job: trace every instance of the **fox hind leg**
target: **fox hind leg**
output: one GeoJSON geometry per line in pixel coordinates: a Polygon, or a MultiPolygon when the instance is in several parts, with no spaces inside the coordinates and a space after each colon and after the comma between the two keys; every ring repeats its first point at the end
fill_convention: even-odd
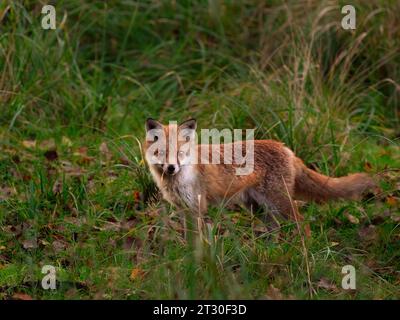
{"type": "Polygon", "coordinates": [[[299,227],[304,227],[304,233],[308,239],[311,237],[311,229],[309,224],[307,223],[303,225],[304,217],[301,215],[295,202],[290,195],[285,194],[281,193],[275,193],[275,194],[267,196],[269,202],[273,204],[277,209],[280,215],[295,222],[299,227]]]}
{"type": "Polygon", "coordinates": [[[250,188],[244,193],[243,202],[248,209],[254,212],[260,211],[260,209],[264,209],[265,213],[264,220],[266,223],[270,223],[275,226],[279,226],[278,220],[281,218],[288,219],[301,222],[303,219],[290,195],[281,188],[280,190],[271,190],[267,192],[263,190],[258,190],[254,188],[250,188]]]}
{"type": "Polygon", "coordinates": [[[244,193],[243,198],[243,202],[247,209],[252,212],[256,214],[262,214],[263,220],[267,225],[271,226],[272,229],[279,228],[280,225],[276,216],[280,215],[280,211],[279,206],[276,206],[274,202],[267,198],[263,193],[253,188],[250,188],[244,193]]]}

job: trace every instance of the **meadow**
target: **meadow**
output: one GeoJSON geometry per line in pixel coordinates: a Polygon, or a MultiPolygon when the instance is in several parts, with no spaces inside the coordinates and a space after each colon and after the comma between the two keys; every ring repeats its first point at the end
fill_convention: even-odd
{"type": "Polygon", "coordinates": [[[143,1],[95,1],[69,0],[49,1],[57,10],[57,29],[44,31],[41,26],[43,1],[4,0],[0,5],[0,299],[400,299],[400,1],[352,1],[357,13],[356,30],[344,30],[341,25],[343,1],[259,1],[255,0],[143,1]],[[341,201],[324,204],[302,203],[300,209],[312,229],[312,237],[306,238],[293,221],[286,221],[280,230],[269,233],[261,218],[243,209],[211,208],[206,216],[198,222],[186,210],[177,210],[161,199],[144,162],[141,147],[145,134],[144,125],[148,116],[163,121],[197,118],[199,128],[255,128],[257,139],[275,139],[284,142],[311,168],[327,175],[338,176],[360,171],[368,172],[378,180],[380,189],[359,201],[341,201]],[[44,290],[41,285],[43,265],[56,267],[57,290],[44,290]],[[342,268],[351,264],[356,270],[356,290],[342,289],[342,268]]]}

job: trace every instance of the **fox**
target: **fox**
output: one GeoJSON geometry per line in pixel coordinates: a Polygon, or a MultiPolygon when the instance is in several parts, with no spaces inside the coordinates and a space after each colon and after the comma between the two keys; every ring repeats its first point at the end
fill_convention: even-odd
{"type": "Polygon", "coordinates": [[[360,200],[365,192],[369,191],[376,186],[375,182],[367,173],[355,173],[340,177],[329,177],[307,167],[301,159],[290,149],[281,142],[273,140],[252,140],[253,146],[253,169],[247,174],[237,174],[237,168],[244,164],[233,161],[224,161],[225,154],[224,150],[230,147],[243,146],[245,142],[222,143],[217,148],[212,144],[198,144],[194,143],[191,154],[197,156],[198,162],[188,161],[190,154],[184,146],[189,141],[195,140],[197,125],[196,119],[190,119],[180,124],[165,125],[149,117],[145,122],[146,138],[144,145],[145,158],[151,174],[164,199],[177,208],[188,208],[194,213],[205,214],[210,206],[227,205],[242,205],[246,208],[255,212],[260,210],[269,212],[268,218],[282,217],[286,219],[304,220],[294,201],[314,201],[318,203],[343,199],[360,200]],[[216,149],[218,156],[222,157],[222,163],[211,163],[203,160],[204,155],[209,158],[216,149]],[[175,140],[175,144],[165,142],[175,140]]]}

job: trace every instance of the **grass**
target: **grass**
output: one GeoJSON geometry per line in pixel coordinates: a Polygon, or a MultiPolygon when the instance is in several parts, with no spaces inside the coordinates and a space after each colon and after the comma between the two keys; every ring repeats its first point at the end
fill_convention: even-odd
{"type": "Polygon", "coordinates": [[[36,299],[205,299],[266,299],[400,299],[399,171],[400,167],[399,136],[400,22],[398,1],[357,1],[357,30],[348,31],[341,29],[340,1],[194,1],[125,1],[89,2],[76,0],[56,1],[57,30],[43,30],[40,26],[42,3],[35,1],[2,1],[0,9],[0,298],[9,299],[24,293],[36,299]],[[361,202],[341,202],[318,205],[310,203],[300,209],[312,227],[312,238],[304,239],[292,222],[286,222],[280,231],[268,234],[260,219],[243,209],[212,208],[200,224],[185,211],[178,211],[161,200],[142,159],[139,142],[144,138],[144,120],[149,116],[165,121],[197,117],[200,128],[256,128],[256,138],[272,138],[285,142],[311,167],[326,174],[339,175],[365,170],[380,179],[381,192],[361,202]],[[41,268],[47,264],[57,267],[57,290],[43,290],[41,268]],[[356,268],[357,290],[341,289],[342,267],[349,264],[356,268]]]}

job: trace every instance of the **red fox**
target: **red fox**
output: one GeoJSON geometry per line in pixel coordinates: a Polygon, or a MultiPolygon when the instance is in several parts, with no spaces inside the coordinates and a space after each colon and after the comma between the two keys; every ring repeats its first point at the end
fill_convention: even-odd
{"type": "Polygon", "coordinates": [[[203,150],[208,157],[211,152],[210,144],[195,144],[193,153],[201,159],[195,163],[187,161],[189,154],[186,150],[182,150],[183,144],[195,138],[196,120],[192,119],[184,122],[179,125],[163,125],[154,119],[146,119],[146,131],[147,137],[144,145],[145,157],[153,177],[165,200],[178,207],[186,206],[195,212],[204,213],[209,205],[218,205],[222,203],[237,204],[243,204],[250,210],[266,208],[273,214],[277,214],[286,218],[301,218],[292,200],[311,200],[319,202],[337,199],[359,199],[364,192],[374,187],[375,183],[367,174],[357,173],[338,178],[328,177],[306,167],[301,159],[282,143],[272,140],[253,140],[253,161],[254,167],[251,173],[244,175],[236,175],[237,162],[224,163],[225,150],[229,146],[237,146],[243,142],[234,142],[230,144],[221,144],[218,148],[218,155],[222,157],[222,164],[203,163],[200,154],[203,150]],[[171,141],[172,135],[179,137],[182,132],[186,133],[185,139],[178,140],[176,145],[164,142],[171,141]],[[153,144],[165,141],[155,149],[153,144]]]}

